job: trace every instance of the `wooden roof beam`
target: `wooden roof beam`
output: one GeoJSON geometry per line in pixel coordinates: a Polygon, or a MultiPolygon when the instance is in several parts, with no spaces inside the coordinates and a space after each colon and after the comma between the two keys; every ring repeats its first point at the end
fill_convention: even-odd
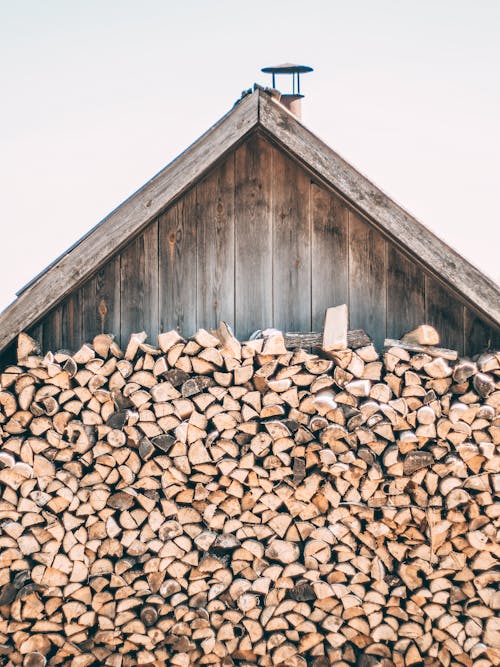
{"type": "Polygon", "coordinates": [[[320,177],[357,209],[362,212],[375,227],[422,264],[444,284],[456,290],[469,306],[495,327],[500,328],[500,291],[499,287],[393,200],[304,126],[280,104],[270,96],[261,92],[259,98],[259,125],[282,147],[320,177]]]}
{"type": "Polygon", "coordinates": [[[258,124],[258,90],[241,100],[222,118],[194,143],[109,215],[21,292],[18,297],[0,316],[0,351],[4,349],[18,334],[41,318],[53,307],[88,278],[129,240],[136,235],[168,205],[203,175],[213,164],[238,143],[258,124]]]}

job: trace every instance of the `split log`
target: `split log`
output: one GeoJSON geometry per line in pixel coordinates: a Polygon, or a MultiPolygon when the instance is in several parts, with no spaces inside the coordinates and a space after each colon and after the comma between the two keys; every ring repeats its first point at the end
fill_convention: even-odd
{"type": "Polygon", "coordinates": [[[346,304],[335,307],[329,308],[326,311],[323,333],[322,347],[325,351],[342,350],[347,348],[348,316],[348,309],[346,304]]]}

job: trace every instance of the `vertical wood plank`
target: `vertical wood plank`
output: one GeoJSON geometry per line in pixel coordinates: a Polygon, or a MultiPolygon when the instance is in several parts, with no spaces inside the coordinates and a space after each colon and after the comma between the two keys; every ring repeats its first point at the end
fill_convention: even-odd
{"type": "MultiPolygon", "coordinates": [[[[7,347],[3,349],[0,355],[0,368],[2,369],[9,365],[17,365],[17,339],[16,339],[7,346],[7,347]]],[[[28,334],[31,335],[30,331],[29,329],[28,334]]],[[[39,342],[39,339],[34,339],[39,342]]]]}
{"type": "Polygon", "coordinates": [[[377,349],[381,350],[386,333],[386,242],[379,232],[353,213],[349,211],[349,296],[350,328],[363,328],[373,339],[377,349]]]}
{"type": "Polygon", "coordinates": [[[454,299],[453,295],[449,292],[436,280],[429,276],[426,276],[425,284],[426,294],[426,319],[428,323],[435,327],[440,334],[442,347],[458,350],[459,354],[463,354],[464,342],[464,307],[461,303],[454,299]]]}
{"type": "Polygon", "coordinates": [[[121,337],[122,345],[125,345],[131,333],[145,330],[148,335],[148,340],[155,344],[157,339],[158,331],[158,221],[153,221],[144,231],[141,235],[131,242],[121,253],[121,296],[120,300],[121,320],[121,337]]]}
{"type": "Polygon", "coordinates": [[[271,211],[271,186],[272,148],[268,142],[258,135],[253,135],[235,152],[235,331],[238,338],[245,339],[255,330],[271,326],[273,322],[272,286],[272,234],[271,211]]]}
{"type": "Polygon", "coordinates": [[[494,350],[499,351],[500,349],[500,329],[492,329],[492,337],[491,348],[494,350]]]}
{"type": "Polygon", "coordinates": [[[44,352],[50,351],[54,352],[62,347],[62,310],[61,306],[58,306],[51,311],[50,311],[43,321],[43,334],[44,352]]]}
{"type": "Polygon", "coordinates": [[[399,251],[394,245],[388,243],[387,286],[387,337],[399,339],[405,333],[425,322],[425,278],[423,270],[399,251]]]}
{"type": "Polygon", "coordinates": [[[225,161],[208,175],[196,188],[197,250],[197,326],[209,329],[217,326],[222,319],[234,326],[234,306],[234,152],[225,161]]]}
{"type": "Polygon", "coordinates": [[[121,317],[120,306],[120,256],[116,255],[107,262],[82,288],[82,338],[84,342],[91,342],[98,333],[113,333],[120,344],[120,321],[121,317]]]}
{"type": "Polygon", "coordinates": [[[81,306],[82,302],[81,294],[81,290],[76,290],[73,294],[69,295],[63,302],[61,306],[62,310],[62,346],[67,350],[75,351],[82,345],[82,310],[81,306]]]}
{"type": "Polygon", "coordinates": [[[272,170],[273,176],[272,202],[273,222],[273,312],[274,326],[285,331],[308,331],[311,327],[311,261],[310,178],[302,168],[280,151],[274,150],[272,170]]]}
{"type": "Polygon", "coordinates": [[[332,306],[340,305],[348,302],[348,210],[337,196],[315,183],[311,183],[311,222],[312,226],[311,249],[312,256],[311,263],[312,330],[317,331],[322,330],[326,309],[332,306]]]}
{"type": "Polygon", "coordinates": [[[480,353],[487,349],[494,349],[495,332],[491,327],[487,325],[469,309],[465,308],[464,325],[464,353],[469,356],[480,353]]]}
{"type": "Polygon", "coordinates": [[[196,190],[192,189],[159,218],[159,277],[160,311],[160,330],[165,331],[176,327],[185,336],[193,335],[197,327],[196,304],[197,282],[196,213],[196,190]]]}

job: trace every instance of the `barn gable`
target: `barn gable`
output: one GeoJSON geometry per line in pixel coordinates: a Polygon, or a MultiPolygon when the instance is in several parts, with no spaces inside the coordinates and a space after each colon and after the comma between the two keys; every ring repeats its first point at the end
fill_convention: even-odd
{"type": "Polygon", "coordinates": [[[112,331],[124,342],[133,331],[146,329],[153,341],[158,331],[178,327],[188,335],[200,327],[210,328],[223,319],[233,324],[238,336],[244,338],[257,328],[273,325],[281,329],[306,331],[320,328],[325,307],[347,301],[352,327],[369,330],[380,347],[385,336],[394,337],[425,320],[440,329],[444,344],[469,354],[498,343],[500,323],[500,294],[496,286],[315,137],[267,93],[257,88],[191,147],[115,211],[24,290],[0,318],[0,348],[4,349],[22,329],[42,340],[43,349],[75,348],[101,331],[112,331]]]}

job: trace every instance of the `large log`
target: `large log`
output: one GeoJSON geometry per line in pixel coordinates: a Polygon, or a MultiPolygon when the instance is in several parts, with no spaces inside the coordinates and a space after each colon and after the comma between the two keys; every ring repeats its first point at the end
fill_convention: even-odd
{"type": "MultiPolygon", "coordinates": [[[[305,333],[297,332],[287,332],[284,334],[286,349],[307,348],[312,348],[321,347],[323,342],[323,332],[309,332],[305,333]]],[[[347,347],[355,349],[367,346],[371,344],[372,340],[364,330],[360,329],[347,331],[347,347]]]]}

